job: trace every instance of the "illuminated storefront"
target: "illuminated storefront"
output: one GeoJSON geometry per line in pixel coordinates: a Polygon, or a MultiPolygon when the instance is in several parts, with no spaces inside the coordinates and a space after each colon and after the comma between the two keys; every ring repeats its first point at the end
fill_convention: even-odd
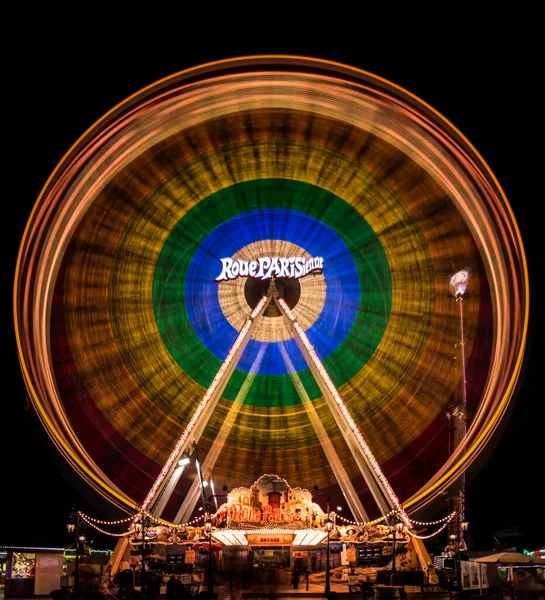
{"type": "MultiPolygon", "coordinates": [[[[346,549],[351,547],[358,550],[358,562],[367,563],[371,557],[374,565],[380,562],[383,552],[387,561],[391,544],[386,540],[391,531],[387,518],[380,518],[371,522],[355,524],[348,522],[327,507],[325,512],[315,501],[321,494],[314,497],[311,491],[298,487],[292,488],[286,480],[276,475],[262,475],[250,488],[238,487],[225,496],[226,500],[210,517],[212,527],[210,539],[203,526],[179,527],[175,532],[159,525],[153,528],[157,553],[161,543],[167,545],[174,543],[189,545],[196,550],[206,552],[210,540],[214,548],[214,562],[218,568],[221,560],[223,570],[235,572],[252,570],[261,577],[266,577],[263,572],[292,568],[296,562],[299,566],[312,572],[320,571],[325,568],[326,547],[328,535],[326,524],[329,516],[332,526],[329,534],[331,566],[347,564],[346,549]]],[[[405,533],[399,532],[396,540],[400,547],[410,541],[405,533]]]]}
{"type": "Polygon", "coordinates": [[[64,548],[6,547],[0,547],[0,551],[5,555],[5,570],[3,574],[4,584],[4,594],[6,598],[13,597],[25,597],[43,595],[50,595],[51,591],[61,588],[61,578],[65,574],[64,553],[64,548]]]}

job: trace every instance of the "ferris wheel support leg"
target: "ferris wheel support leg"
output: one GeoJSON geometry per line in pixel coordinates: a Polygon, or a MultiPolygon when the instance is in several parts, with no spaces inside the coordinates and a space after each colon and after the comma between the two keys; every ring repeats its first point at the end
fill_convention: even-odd
{"type": "Polygon", "coordinates": [[[369,518],[333,445],[300,378],[297,373],[289,356],[283,344],[280,344],[280,350],[291,377],[292,381],[326,457],[329,463],[346,500],[349,508],[352,514],[357,521],[368,521],[369,518]]]}
{"type": "Polygon", "coordinates": [[[438,576],[432,564],[431,558],[426,548],[422,539],[411,536],[410,539],[414,550],[418,558],[422,570],[426,575],[427,582],[432,585],[436,585],[440,582],[438,576]]]}
{"type": "Polygon", "coordinates": [[[271,299],[271,294],[263,296],[250,315],[239,333],[224,362],[217,373],[191,419],[177,442],[159,476],[148,493],[141,507],[142,511],[149,510],[154,517],[159,518],[162,513],[175,486],[170,484],[171,479],[182,476],[177,464],[183,453],[189,449],[201,436],[237,364],[271,299]]]}
{"type": "MultiPolygon", "coordinates": [[[[222,424],[218,433],[202,464],[202,472],[206,479],[213,470],[216,461],[227,439],[248,392],[254,380],[264,353],[264,346],[252,366],[251,372],[247,374],[246,378],[240,390],[235,399],[232,403],[227,416],[222,424]]],[[[173,521],[176,524],[188,522],[201,493],[199,489],[199,480],[196,476],[184,500],[173,521]]]]}
{"type": "Polygon", "coordinates": [[[105,572],[106,576],[113,577],[118,572],[120,565],[124,558],[129,547],[129,536],[119,537],[113,552],[110,558],[106,567],[105,572]]]}
{"type": "Polygon", "coordinates": [[[335,419],[372,494],[374,499],[383,515],[396,511],[406,526],[412,527],[412,523],[387,480],[343,401],[297,320],[284,300],[280,298],[275,298],[276,302],[299,344],[304,357],[335,419]]]}

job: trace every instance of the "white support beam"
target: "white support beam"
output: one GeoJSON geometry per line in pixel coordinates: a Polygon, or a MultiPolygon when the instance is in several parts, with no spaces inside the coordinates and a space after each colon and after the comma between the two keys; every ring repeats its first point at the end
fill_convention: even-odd
{"type": "MultiPolygon", "coordinates": [[[[373,473],[373,469],[359,449],[359,445],[355,439],[353,434],[332,395],[316,365],[309,353],[291,319],[281,303],[277,303],[280,307],[283,316],[297,342],[309,369],[318,385],[336,423],[343,436],[352,455],[378,507],[383,515],[389,513],[392,507],[387,503],[385,495],[381,491],[378,483],[373,473]]],[[[365,521],[369,519],[361,519],[365,521]]]]}
{"type": "Polygon", "coordinates": [[[194,442],[198,441],[216,407],[219,400],[251,337],[271,299],[271,294],[263,297],[254,309],[243,326],[227,356],[181,436],[178,440],[166,463],[147,496],[142,505],[141,510],[149,510],[153,516],[159,518],[175,486],[169,484],[171,479],[177,475],[178,479],[182,472],[177,472],[178,462],[184,452],[189,450],[194,442]]]}
{"type": "Polygon", "coordinates": [[[129,536],[119,537],[113,552],[108,562],[107,567],[104,572],[110,574],[110,577],[113,577],[118,572],[120,565],[127,553],[129,548],[129,536]]]}
{"type": "MultiPolygon", "coordinates": [[[[223,422],[217,435],[202,464],[201,468],[204,479],[209,479],[218,458],[229,435],[244,401],[250,389],[260,365],[265,351],[265,345],[262,345],[260,350],[235,399],[232,403],[227,416],[223,422]]],[[[189,520],[198,501],[201,493],[199,489],[199,481],[197,476],[192,483],[190,489],[186,495],[183,502],[174,519],[174,523],[185,523],[189,520]]]]}
{"type": "Polygon", "coordinates": [[[372,494],[374,499],[383,515],[390,513],[392,509],[398,512],[405,525],[411,527],[412,523],[381,470],[379,465],[341,398],[331,380],[300,325],[284,300],[278,299],[275,294],[275,300],[295,337],[298,342],[304,357],[333,415],[372,494]]]}
{"type": "Polygon", "coordinates": [[[306,411],[307,415],[340,487],[346,500],[352,514],[356,520],[364,522],[370,520],[336,451],[331,440],[328,435],[304,386],[294,367],[292,362],[285,348],[284,344],[280,343],[280,348],[282,356],[290,374],[292,381],[306,411]]]}
{"type": "Polygon", "coordinates": [[[186,466],[177,464],[183,454],[189,448],[184,447],[176,461],[171,473],[170,477],[166,477],[165,484],[158,495],[157,499],[153,506],[151,513],[158,518],[160,517],[178,482],[186,466]]]}

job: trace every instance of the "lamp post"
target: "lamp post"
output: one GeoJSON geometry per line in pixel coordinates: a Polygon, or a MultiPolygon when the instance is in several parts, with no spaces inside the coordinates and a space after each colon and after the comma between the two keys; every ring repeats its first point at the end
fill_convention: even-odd
{"type": "MultiPolygon", "coordinates": [[[[213,569],[214,567],[212,557],[213,557],[212,550],[212,527],[211,514],[209,513],[210,522],[209,539],[209,568],[210,576],[211,583],[209,583],[209,595],[215,596],[213,591],[214,579],[214,574],[213,569]]],[[[208,497],[208,508],[212,500],[218,498],[222,497],[227,498],[227,494],[213,494],[208,497]]],[[[227,485],[223,485],[223,491],[227,491],[228,488],[227,485]]],[[[216,506],[217,508],[217,501],[216,506]]]]}
{"type": "Polygon", "coordinates": [[[201,466],[198,455],[198,449],[197,444],[194,440],[192,447],[195,453],[195,459],[200,486],[203,509],[205,512],[205,520],[204,524],[206,533],[208,537],[209,546],[208,569],[208,594],[209,598],[215,597],[214,586],[213,561],[212,554],[212,523],[209,505],[206,499],[205,492],[205,487],[207,484],[203,478],[201,466]]]}
{"type": "Polygon", "coordinates": [[[325,523],[327,534],[326,561],[325,586],[325,593],[328,597],[330,593],[330,534],[333,528],[333,522],[330,517],[330,499],[329,495],[322,495],[327,499],[326,509],[327,517],[325,523]]]}
{"type": "Polygon", "coordinates": [[[392,539],[392,577],[396,571],[396,551],[397,533],[401,533],[403,529],[403,523],[401,519],[400,520],[396,511],[393,516],[391,521],[389,537],[392,539]]]}
{"type": "MultiPolygon", "coordinates": [[[[469,268],[465,268],[452,275],[449,281],[449,290],[459,307],[459,317],[460,341],[456,345],[460,352],[461,372],[461,397],[456,403],[454,410],[449,414],[453,427],[453,436],[449,435],[449,444],[451,437],[454,447],[461,447],[465,453],[466,448],[467,426],[468,422],[467,413],[467,395],[466,362],[464,324],[463,299],[468,287],[471,272],[469,268]]],[[[459,477],[459,488],[458,493],[451,496],[452,505],[457,515],[457,540],[464,545],[463,537],[460,533],[460,525],[465,519],[464,511],[465,497],[465,472],[459,477]]]]}
{"type": "Polygon", "coordinates": [[[466,513],[465,504],[463,501],[456,512],[450,528],[449,539],[449,543],[445,550],[448,554],[454,557],[456,570],[456,584],[457,590],[461,593],[463,589],[461,573],[461,551],[466,550],[465,533],[468,529],[469,523],[465,518],[466,513]]]}
{"type": "MultiPolygon", "coordinates": [[[[205,532],[208,538],[208,545],[209,549],[208,554],[208,595],[210,599],[217,595],[214,591],[214,577],[213,566],[212,543],[212,524],[211,513],[209,503],[213,498],[225,496],[225,494],[217,494],[211,495],[207,502],[205,492],[205,488],[209,484],[203,478],[200,460],[199,460],[197,443],[193,441],[191,447],[195,454],[195,462],[201,490],[202,509],[205,511],[205,519],[204,526],[205,532]]],[[[178,463],[180,466],[189,464],[190,460],[188,453],[184,452],[178,463]]],[[[228,490],[227,485],[223,485],[223,491],[228,490]]]]}
{"type": "Polygon", "coordinates": [[[212,547],[212,522],[211,517],[209,513],[207,513],[205,523],[205,531],[208,536],[209,545],[208,560],[208,592],[209,598],[214,597],[214,581],[213,570],[212,547]]]}
{"type": "Polygon", "coordinates": [[[330,591],[330,533],[333,527],[333,522],[330,518],[329,513],[329,501],[328,499],[327,510],[328,515],[325,522],[327,533],[327,539],[326,562],[326,568],[325,589],[325,593],[328,598],[330,591]]]}
{"type": "Polygon", "coordinates": [[[80,548],[85,542],[85,524],[80,517],[80,512],[73,508],[67,528],[68,533],[75,536],[75,548],[76,552],[75,557],[74,582],[73,593],[73,598],[77,599],[80,593],[79,570],[80,548]]]}
{"type": "MultiPolygon", "coordinates": [[[[326,559],[325,587],[325,593],[328,597],[330,593],[330,534],[334,526],[334,522],[330,519],[330,496],[322,494],[317,496],[326,498],[327,502],[326,509],[327,517],[325,523],[327,534],[326,559]]],[[[314,484],[313,489],[318,491],[318,486],[314,484]]]]}
{"type": "Polygon", "coordinates": [[[463,504],[462,504],[457,514],[457,576],[458,588],[461,594],[463,589],[461,573],[461,551],[466,549],[465,538],[465,533],[468,529],[469,523],[464,517],[463,508],[463,504]]]}
{"type": "MultiPolygon", "coordinates": [[[[213,554],[212,541],[212,523],[211,514],[209,510],[209,503],[215,498],[227,496],[224,494],[214,494],[208,497],[205,525],[205,531],[208,535],[209,545],[208,570],[208,591],[209,597],[215,597],[214,586],[213,554]]],[[[228,489],[225,484],[223,487],[224,491],[228,489]]]]}
{"type": "Polygon", "coordinates": [[[142,513],[140,514],[140,520],[135,523],[135,529],[136,533],[141,532],[141,569],[140,586],[142,594],[146,595],[146,574],[145,565],[147,549],[146,544],[146,539],[147,530],[149,523],[149,518],[142,513]]]}

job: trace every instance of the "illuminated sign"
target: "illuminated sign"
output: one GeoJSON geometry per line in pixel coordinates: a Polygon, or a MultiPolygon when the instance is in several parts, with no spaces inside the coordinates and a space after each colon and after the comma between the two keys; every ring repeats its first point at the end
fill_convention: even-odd
{"type": "Polygon", "coordinates": [[[322,272],[323,268],[323,257],[315,257],[308,260],[301,257],[261,257],[256,260],[248,261],[240,259],[234,260],[230,258],[221,258],[222,268],[220,275],[216,277],[216,281],[220,281],[233,280],[239,277],[249,277],[264,280],[274,278],[286,278],[295,279],[303,277],[311,273],[322,272]]]}
{"type": "Polygon", "coordinates": [[[285,508],[273,507],[269,505],[265,505],[262,510],[253,508],[236,503],[232,503],[230,507],[231,509],[231,521],[236,522],[261,523],[289,523],[301,520],[301,514],[297,511],[293,511],[289,508],[285,508]]]}
{"type": "Polygon", "coordinates": [[[248,533],[247,536],[248,545],[252,546],[269,545],[291,545],[293,540],[293,534],[252,534],[248,533]]]}

